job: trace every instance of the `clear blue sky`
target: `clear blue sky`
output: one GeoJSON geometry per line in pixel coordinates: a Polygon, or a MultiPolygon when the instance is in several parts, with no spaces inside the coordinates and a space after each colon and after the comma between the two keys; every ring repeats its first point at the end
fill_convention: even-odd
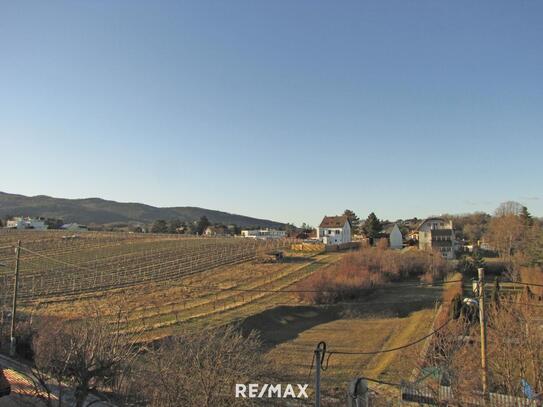
{"type": "Polygon", "coordinates": [[[284,221],[318,223],[323,214],[337,214],[349,207],[364,217],[372,210],[381,218],[393,219],[450,212],[491,211],[503,200],[517,200],[527,205],[535,215],[543,216],[543,1],[289,1],[183,1],[151,2],[95,0],[91,1],[0,2],[0,191],[30,195],[41,194],[72,198],[95,196],[122,201],[135,201],[160,206],[198,206],[284,221]]]}

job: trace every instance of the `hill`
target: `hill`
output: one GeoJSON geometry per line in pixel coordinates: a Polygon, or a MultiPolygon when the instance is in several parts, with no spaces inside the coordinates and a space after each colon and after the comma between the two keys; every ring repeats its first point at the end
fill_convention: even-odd
{"type": "Polygon", "coordinates": [[[205,216],[213,223],[234,224],[243,227],[257,226],[264,227],[278,227],[283,225],[282,223],[268,220],[249,217],[220,211],[194,207],[167,207],[163,208],[137,203],[124,203],[97,198],[73,199],[56,198],[43,195],[29,197],[21,195],[0,192],[0,217],[11,216],[39,216],[62,219],[66,222],[76,222],[85,224],[138,223],[150,223],[158,219],[168,220],[177,218],[183,221],[190,222],[205,216]]]}

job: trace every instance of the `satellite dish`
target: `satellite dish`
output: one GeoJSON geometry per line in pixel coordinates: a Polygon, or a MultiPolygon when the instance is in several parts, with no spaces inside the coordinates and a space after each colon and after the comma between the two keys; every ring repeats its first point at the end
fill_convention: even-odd
{"type": "Polygon", "coordinates": [[[479,305],[477,300],[470,298],[464,298],[463,301],[464,304],[470,306],[477,306],[479,305]]]}

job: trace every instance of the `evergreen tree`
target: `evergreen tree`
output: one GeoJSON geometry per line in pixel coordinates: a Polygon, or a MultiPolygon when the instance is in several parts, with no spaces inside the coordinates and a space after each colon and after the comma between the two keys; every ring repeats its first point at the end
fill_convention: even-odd
{"type": "Polygon", "coordinates": [[[281,229],[285,230],[287,233],[287,235],[293,231],[297,230],[295,225],[291,223],[286,223],[281,229]]]}
{"type": "Polygon", "coordinates": [[[455,319],[459,318],[462,312],[462,305],[463,307],[462,301],[462,297],[460,294],[456,294],[451,301],[451,309],[450,307],[451,318],[455,319]]]}
{"type": "Polygon", "coordinates": [[[458,271],[460,271],[464,276],[468,277],[472,277],[476,274],[477,270],[474,267],[474,265],[472,261],[466,256],[462,256],[459,261],[457,267],[458,271]]]}
{"type": "Polygon", "coordinates": [[[359,234],[360,230],[360,220],[358,216],[356,215],[354,211],[347,209],[343,212],[343,216],[347,216],[350,222],[352,231],[352,234],[359,234]]]}
{"type": "Polygon", "coordinates": [[[168,232],[168,228],[167,223],[165,220],[159,219],[160,220],[156,220],[152,226],[151,231],[153,233],[166,233],[168,232]]]}
{"type": "Polygon", "coordinates": [[[206,216],[202,216],[199,221],[198,221],[196,230],[197,234],[202,235],[207,227],[210,226],[210,223],[207,217],[206,216]]]}
{"type": "Polygon", "coordinates": [[[471,258],[474,266],[476,272],[479,268],[485,268],[486,266],[486,264],[479,250],[475,250],[472,254],[471,258]]]}
{"type": "Polygon", "coordinates": [[[182,222],[178,219],[171,219],[168,226],[168,233],[174,234],[178,233],[178,227],[179,229],[182,225],[182,222]]]}
{"type": "Polygon", "coordinates": [[[526,206],[522,206],[520,217],[525,225],[528,226],[532,226],[534,222],[532,215],[531,215],[526,206]]]}
{"type": "Polygon", "coordinates": [[[372,239],[377,238],[382,229],[382,226],[380,221],[375,214],[374,212],[370,213],[363,226],[362,229],[364,233],[368,238],[372,239]]]}

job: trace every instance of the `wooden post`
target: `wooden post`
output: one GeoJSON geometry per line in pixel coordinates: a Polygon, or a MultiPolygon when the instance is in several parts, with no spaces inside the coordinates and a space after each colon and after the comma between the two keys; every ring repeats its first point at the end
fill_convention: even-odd
{"type": "Polygon", "coordinates": [[[315,350],[314,352],[316,372],[315,381],[315,407],[320,407],[321,403],[320,404],[321,399],[320,395],[321,375],[321,352],[320,343],[315,350]]]}
{"type": "Polygon", "coordinates": [[[16,350],[15,326],[16,322],[17,300],[18,293],[19,271],[19,264],[20,256],[21,242],[19,239],[15,251],[16,256],[15,261],[15,266],[14,289],[12,307],[12,315],[10,331],[10,356],[15,356],[16,350]]]}
{"type": "Polygon", "coordinates": [[[485,294],[484,271],[483,267],[478,269],[479,285],[479,315],[480,321],[481,343],[481,359],[482,379],[483,395],[485,403],[490,400],[489,393],[488,377],[487,354],[486,320],[485,309],[485,294]]]}

